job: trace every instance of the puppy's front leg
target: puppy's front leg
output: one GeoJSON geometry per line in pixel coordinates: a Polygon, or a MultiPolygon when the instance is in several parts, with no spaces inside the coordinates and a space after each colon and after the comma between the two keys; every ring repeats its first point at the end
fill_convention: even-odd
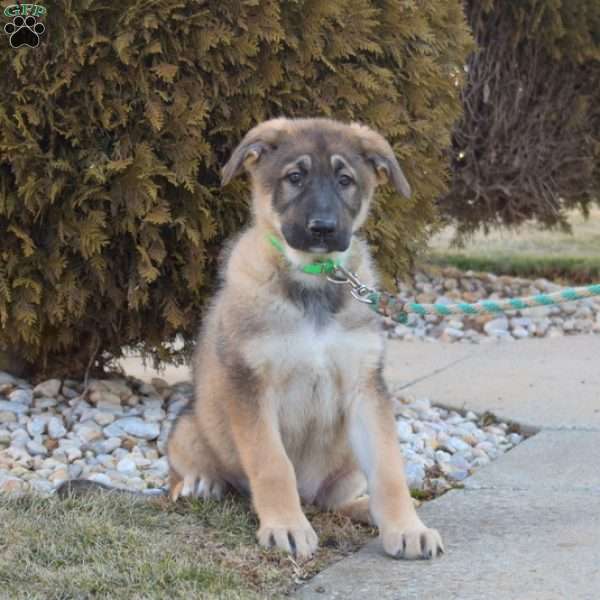
{"type": "Polygon", "coordinates": [[[247,407],[238,408],[232,422],[235,441],[243,468],[249,481],[253,503],[259,518],[260,526],[257,536],[260,544],[265,547],[276,546],[301,558],[307,558],[313,554],[318,544],[318,538],[312,527],[302,512],[294,468],[285,451],[276,418],[267,409],[254,405],[254,412],[247,407]]]}
{"type": "Polygon", "coordinates": [[[384,550],[393,557],[413,559],[418,558],[431,558],[443,553],[443,545],[438,532],[425,526],[416,513],[404,474],[404,463],[396,435],[394,418],[390,399],[379,371],[375,371],[366,383],[354,411],[351,427],[351,443],[360,465],[367,477],[370,496],[370,511],[374,521],[379,528],[384,550]]]}

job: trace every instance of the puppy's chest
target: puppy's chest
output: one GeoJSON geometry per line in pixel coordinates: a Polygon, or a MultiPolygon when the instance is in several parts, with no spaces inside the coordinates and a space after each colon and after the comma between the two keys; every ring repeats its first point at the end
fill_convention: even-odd
{"type": "Polygon", "coordinates": [[[351,400],[352,392],[358,389],[361,377],[378,364],[382,349],[382,341],[377,331],[366,329],[345,330],[335,320],[324,326],[305,321],[290,325],[286,333],[274,333],[261,337],[253,349],[253,367],[263,374],[267,385],[267,392],[278,405],[282,414],[287,414],[291,421],[302,422],[313,417],[327,421],[335,421],[344,410],[344,405],[351,400]]]}

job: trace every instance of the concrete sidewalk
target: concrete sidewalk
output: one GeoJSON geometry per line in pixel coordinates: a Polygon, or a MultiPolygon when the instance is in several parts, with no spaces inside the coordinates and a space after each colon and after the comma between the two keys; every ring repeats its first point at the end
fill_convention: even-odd
{"type": "Polygon", "coordinates": [[[384,556],[378,542],[373,542],[359,552],[324,571],[296,593],[299,599],[409,599],[448,598],[460,600],[595,600],[600,597],[600,463],[600,336],[581,336],[475,346],[392,342],[386,365],[386,377],[391,388],[431,399],[434,403],[478,411],[491,411],[501,417],[538,428],[542,431],[465,481],[464,490],[454,490],[422,507],[420,513],[425,522],[441,531],[448,553],[438,561],[395,561],[384,556]]]}
{"type": "Polygon", "coordinates": [[[578,336],[544,339],[532,339],[509,342],[505,341],[477,345],[393,342],[389,344],[385,373],[390,388],[394,391],[404,391],[418,397],[429,397],[433,403],[459,409],[468,409],[478,412],[490,411],[503,419],[513,420],[533,428],[548,427],[556,428],[567,427],[600,428],[600,335],[582,335],[578,336]]]}

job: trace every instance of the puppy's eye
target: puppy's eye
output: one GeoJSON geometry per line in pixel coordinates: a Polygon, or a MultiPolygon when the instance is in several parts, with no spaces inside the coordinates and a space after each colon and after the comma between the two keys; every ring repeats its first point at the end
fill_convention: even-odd
{"type": "Polygon", "coordinates": [[[298,185],[302,182],[303,177],[302,173],[298,171],[290,172],[287,176],[287,180],[293,185],[298,185]]]}
{"type": "Polygon", "coordinates": [[[338,183],[343,187],[348,187],[354,183],[353,179],[350,176],[346,175],[341,175],[338,180],[338,183]]]}

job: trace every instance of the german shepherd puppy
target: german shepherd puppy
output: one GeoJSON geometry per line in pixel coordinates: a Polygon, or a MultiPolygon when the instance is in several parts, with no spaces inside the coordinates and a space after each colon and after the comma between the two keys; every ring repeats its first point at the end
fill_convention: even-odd
{"type": "Polygon", "coordinates": [[[223,186],[246,170],[252,179],[253,223],[234,241],[222,270],[222,285],[204,321],[193,362],[195,397],[188,412],[178,418],[168,444],[171,498],[194,494],[206,498],[221,498],[227,485],[250,494],[260,522],[257,539],[262,546],[275,546],[304,558],[315,552],[319,540],[301,508],[302,501],[377,525],[385,551],[394,558],[432,558],[444,552],[439,532],[425,526],[415,512],[404,475],[404,464],[397,440],[392,405],[382,375],[384,340],[375,315],[368,307],[352,298],[347,288],[329,281],[325,275],[306,274],[300,267],[325,257],[337,260],[369,284],[377,283],[368,248],[355,234],[364,223],[376,185],[390,181],[400,193],[410,196],[410,188],[387,141],[365,126],[324,119],[275,119],[259,124],[247,134],[222,171],[223,186]],[[279,243],[269,243],[272,235],[279,243]]]}

